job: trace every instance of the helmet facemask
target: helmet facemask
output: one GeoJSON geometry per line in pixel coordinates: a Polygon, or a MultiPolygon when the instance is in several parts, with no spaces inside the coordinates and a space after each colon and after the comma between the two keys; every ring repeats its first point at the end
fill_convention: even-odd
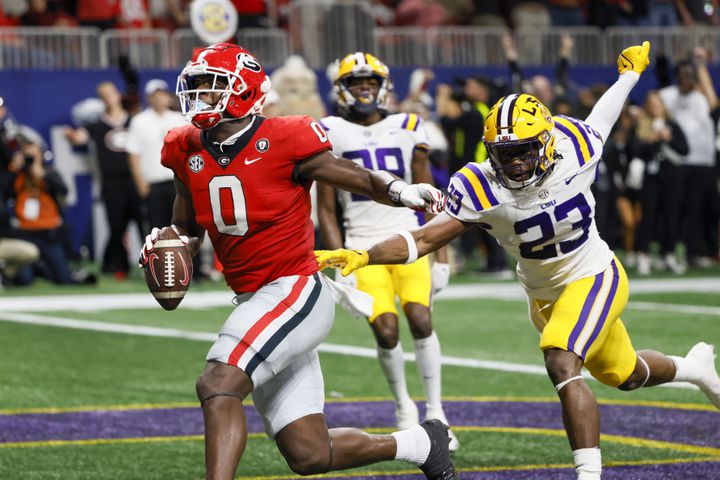
{"type": "Polygon", "coordinates": [[[376,111],[380,111],[384,115],[387,111],[388,80],[377,75],[369,75],[367,76],[348,76],[338,80],[339,98],[343,100],[340,102],[344,115],[353,119],[366,118],[376,111]],[[361,78],[373,78],[377,80],[378,84],[377,94],[369,98],[361,96],[356,96],[351,93],[351,82],[355,79],[361,78]]]}
{"type": "Polygon", "coordinates": [[[181,111],[187,119],[201,128],[207,128],[220,123],[226,110],[231,95],[240,95],[247,90],[247,86],[241,76],[225,71],[213,69],[209,67],[197,68],[188,67],[180,75],[177,82],[176,93],[180,100],[181,111]],[[213,106],[200,99],[200,95],[221,93],[217,101],[213,106]],[[198,123],[210,124],[206,126],[199,126],[198,123]]]}
{"type": "Polygon", "coordinates": [[[338,62],[338,69],[334,83],[335,93],[338,99],[338,111],[344,117],[351,120],[365,119],[374,113],[379,111],[383,116],[387,114],[389,95],[393,87],[388,68],[377,58],[369,54],[358,52],[347,56],[338,62]],[[377,93],[371,98],[353,95],[351,88],[353,80],[363,79],[372,78],[378,81],[377,93]]]}
{"type": "Polygon", "coordinates": [[[548,156],[548,151],[552,151],[552,148],[548,148],[548,142],[553,143],[554,138],[546,131],[535,138],[498,143],[494,142],[485,142],[486,147],[495,173],[503,186],[509,189],[522,189],[541,181],[549,172],[553,163],[548,156]]]}

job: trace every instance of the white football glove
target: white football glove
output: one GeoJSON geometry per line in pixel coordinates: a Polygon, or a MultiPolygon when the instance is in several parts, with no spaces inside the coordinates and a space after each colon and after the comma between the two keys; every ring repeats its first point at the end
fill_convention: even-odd
{"type": "MultiPolygon", "coordinates": [[[[154,244],[158,239],[161,228],[153,227],[150,234],[145,237],[145,241],[142,247],[140,254],[138,265],[139,268],[143,268],[147,263],[149,254],[154,248],[154,244]]],[[[177,233],[180,239],[185,245],[189,245],[189,237],[185,235],[181,235],[179,231],[175,225],[172,225],[172,229],[177,233]]]]}
{"type": "Polygon", "coordinates": [[[420,183],[408,185],[399,192],[399,200],[402,205],[413,209],[435,214],[441,213],[444,209],[446,200],[445,196],[441,191],[429,184],[420,183]]]}
{"type": "Polygon", "coordinates": [[[450,272],[450,267],[448,263],[443,263],[435,262],[431,269],[431,275],[433,294],[435,295],[448,286],[449,282],[450,272]]]}

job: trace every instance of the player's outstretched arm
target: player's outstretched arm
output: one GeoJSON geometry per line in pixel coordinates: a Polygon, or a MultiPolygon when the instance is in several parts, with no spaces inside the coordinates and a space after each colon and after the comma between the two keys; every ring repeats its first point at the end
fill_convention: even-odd
{"type": "Polygon", "coordinates": [[[445,197],[439,190],[429,184],[419,184],[409,185],[402,180],[386,171],[375,171],[364,168],[349,160],[335,157],[328,151],[324,151],[299,163],[295,173],[296,177],[301,180],[314,180],[355,193],[368,196],[380,203],[397,206],[403,206],[432,213],[439,213],[444,209],[445,197]]]}
{"type": "Polygon", "coordinates": [[[336,202],[336,189],[328,184],[318,183],[317,188],[317,201],[319,226],[324,245],[330,249],[335,249],[342,248],[343,244],[342,239],[342,234],[338,225],[336,202]]]}
{"type": "Polygon", "coordinates": [[[618,118],[625,102],[630,92],[636,84],[649,63],[650,42],[646,41],[640,46],[632,46],[623,50],[618,58],[618,70],[620,75],[618,79],[605,93],[598,101],[585,122],[600,134],[604,143],[618,118]]]}
{"type": "Polygon", "coordinates": [[[412,263],[418,258],[435,251],[463,233],[467,228],[466,224],[446,214],[437,216],[422,227],[411,232],[401,232],[374,246],[367,251],[363,250],[349,250],[345,249],[317,251],[315,253],[319,268],[335,267],[341,269],[342,275],[346,276],[358,269],[370,264],[393,264],[412,263]]]}

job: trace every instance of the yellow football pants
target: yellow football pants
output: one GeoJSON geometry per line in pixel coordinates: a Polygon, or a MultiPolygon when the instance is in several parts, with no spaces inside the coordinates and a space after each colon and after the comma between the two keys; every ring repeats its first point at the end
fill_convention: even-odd
{"type": "Polygon", "coordinates": [[[357,288],[373,297],[373,311],[368,320],[371,324],[380,315],[386,313],[398,314],[395,300],[397,295],[402,306],[408,303],[416,303],[426,306],[430,306],[431,288],[431,278],[429,260],[425,256],[411,264],[403,265],[370,265],[355,271],[357,283],[357,288]]]}
{"type": "Polygon", "coordinates": [[[541,334],[540,347],[543,351],[550,348],[555,348],[576,353],[583,361],[585,366],[596,379],[609,386],[616,387],[624,383],[633,371],[637,360],[636,353],[620,316],[627,303],[628,297],[628,282],[626,274],[620,262],[615,258],[606,270],[594,276],[580,279],[567,286],[558,299],[553,302],[537,299],[529,299],[530,320],[541,334]]]}

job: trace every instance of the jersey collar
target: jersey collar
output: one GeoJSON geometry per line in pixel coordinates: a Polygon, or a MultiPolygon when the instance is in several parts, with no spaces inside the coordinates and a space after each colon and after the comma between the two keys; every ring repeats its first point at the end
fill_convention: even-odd
{"type": "Polygon", "coordinates": [[[265,119],[265,117],[259,116],[255,116],[249,126],[243,130],[234,134],[223,142],[223,149],[220,148],[221,144],[214,143],[209,138],[208,130],[201,130],[201,140],[204,147],[216,161],[220,167],[225,168],[230,164],[237,154],[241,152],[248,144],[265,119]],[[234,139],[234,143],[227,143],[230,139],[234,139]]]}

